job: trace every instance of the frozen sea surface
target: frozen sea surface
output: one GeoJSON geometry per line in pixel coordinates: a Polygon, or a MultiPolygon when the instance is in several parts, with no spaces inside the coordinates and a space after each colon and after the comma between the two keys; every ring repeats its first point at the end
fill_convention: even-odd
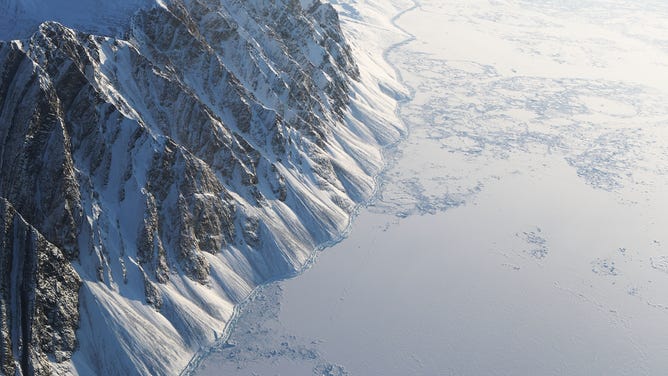
{"type": "MultiPolygon", "coordinates": [[[[397,20],[397,24],[415,37],[386,54],[398,69],[414,94],[399,110],[412,132],[395,150],[376,200],[361,211],[347,239],[318,255],[317,263],[297,278],[263,287],[241,311],[229,337],[200,364],[198,375],[661,375],[668,369],[668,211],[668,23],[668,3],[657,1],[421,1],[397,20]]],[[[347,27],[363,23],[373,1],[339,1],[347,27]]]]}

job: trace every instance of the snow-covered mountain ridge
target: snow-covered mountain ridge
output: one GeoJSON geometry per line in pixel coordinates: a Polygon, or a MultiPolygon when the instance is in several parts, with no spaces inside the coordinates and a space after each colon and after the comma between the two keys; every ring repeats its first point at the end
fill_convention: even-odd
{"type": "Polygon", "coordinates": [[[131,16],[140,9],[147,9],[153,6],[157,5],[156,0],[124,0],[112,1],[90,0],[0,0],[0,40],[26,39],[30,37],[41,23],[48,21],[54,21],[83,32],[102,35],[112,36],[123,32],[130,24],[131,16]]]}
{"type": "Polygon", "coordinates": [[[174,0],[138,11],[122,38],[86,34],[54,22],[44,22],[29,39],[0,42],[0,307],[0,374],[174,374],[184,367],[194,352],[214,341],[238,303],[259,283],[296,272],[308,259],[313,248],[343,231],[356,204],[373,194],[374,178],[382,164],[381,146],[400,137],[401,125],[393,119],[394,100],[381,93],[391,84],[357,64],[340,28],[337,12],[328,4],[295,0],[259,1],[174,0]]]}

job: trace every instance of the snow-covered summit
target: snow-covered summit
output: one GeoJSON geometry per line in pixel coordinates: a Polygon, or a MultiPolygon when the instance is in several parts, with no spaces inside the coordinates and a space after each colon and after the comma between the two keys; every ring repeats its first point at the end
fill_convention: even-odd
{"type": "Polygon", "coordinates": [[[131,16],[138,10],[148,8],[156,4],[156,0],[126,0],[114,1],[92,0],[0,0],[0,40],[8,40],[23,39],[28,37],[35,32],[40,24],[47,21],[56,21],[68,27],[89,33],[112,36],[117,36],[129,25],[131,16]]]}

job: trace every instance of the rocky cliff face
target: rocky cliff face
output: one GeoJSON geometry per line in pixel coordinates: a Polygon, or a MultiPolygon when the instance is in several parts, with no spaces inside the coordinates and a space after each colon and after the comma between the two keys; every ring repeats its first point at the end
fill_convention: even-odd
{"type": "Polygon", "coordinates": [[[370,196],[381,159],[377,147],[397,136],[397,130],[372,121],[360,123],[361,111],[349,111],[361,75],[341,32],[335,9],[318,1],[303,6],[298,0],[254,1],[174,0],[137,13],[122,39],[91,35],[51,22],[43,23],[30,39],[0,43],[0,372],[6,374],[176,374],[199,347],[212,343],[231,315],[234,306],[259,283],[295,272],[305,263],[314,247],[343,230],[356,203],[370,196]]]}
{"type": "Polygon", "coordinates": [[[54,361],[68,360],[77,346],[75,333],[78,325],[78,291],[81,285],[81,280],[70,264],[60,248],[49,242],[34,228],[27,223],[5,199],[0,199],[0,247],[3,251],[0,256],[0,372],[5,375],[24,374],[48,374],[50,370],[49,357],[54,361]]]}

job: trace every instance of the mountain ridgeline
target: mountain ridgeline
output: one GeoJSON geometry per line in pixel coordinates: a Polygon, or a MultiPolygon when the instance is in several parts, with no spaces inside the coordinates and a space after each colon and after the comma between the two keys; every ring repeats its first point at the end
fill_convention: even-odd
{"type": "Polygon", "coordinates": [[[372,195],[382,161],[380,146],[398,138],[401,127],[367,115],[357,103],[362,74],[345,39],[334,7],[317,1],[171,0],[137,11],[124,35],[115,37],[93,35],[52,22],[42,23],[30,39],[0,42],[0,375],[93,374],[108,375],[177,374],[200,347],[209,345],[219,336],[237,304],[262,282],[296,273],[305,264],[314,248],[343,232],[356,205],[372,195]]]}

